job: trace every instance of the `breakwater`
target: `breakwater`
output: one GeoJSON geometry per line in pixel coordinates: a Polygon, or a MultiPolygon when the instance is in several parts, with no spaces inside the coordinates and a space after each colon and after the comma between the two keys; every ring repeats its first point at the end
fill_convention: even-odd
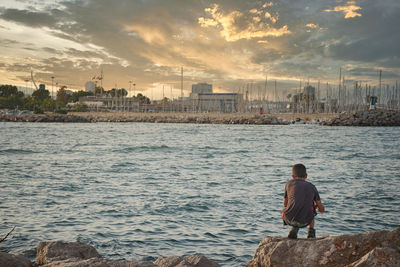
{"type": "Polygon", "coordinates": [[[24,114],[18,115],[0,114],[0,121],[5,122],[137,122],[160,123],[183,123],[206,124],[241,124],[276,125],[284,125],[291,124],[296,121],[306,122],[319,121],[323,121],[335,116],[335,114],[266,114],[261,116],[256,114],[221,114],[213,113],[209,114],[203,113],[190,114],[174,113],[157,113],[107,112],[74,112],[66,115],[49,113],[45,114],[24,114]]]}
{"type": "Polygon", "coordinates": [[[297,123],[308,123],[317,124],[325,126],[400,126],[400,111],[390,110],[365,110],[367,111],[345,112],[338,114],[268,114],[264,115],[248,114],[200,114],[164,113],[136,113],[98,112],[58,114],[49,113],[45,114],[28,114],[14,115],[0,114],[0,122],[82,122],[86,123],[105,122],[134,122],[157,123],[180,123],[203,124],[238,124],[261,125],[287,125],[297,123]]]}
{"type": "Polygon", "coordinates": [[[33,114],[11,115],[0,115],[0,121],[5,122],[137,122],[160,123],[184,123],[207,124],[247,124],[270,125],[285,125],[291,123],[288,120],[274,116],[263,116],[248,114],[239,115],[231,114],[212,114],[208,115],[200,114],[180,114],[176,113],[166,114],[156,113],[158,114],[144,113],[78,113],[65,115],[48,113],[49,114],[33,114]]]}
{"type": "Polygon", "coordinates": [[[67,114],[68,115],[60,114],[56,114],[50,113],[48,114],[32,114],[10,115],[5,115],[7,114],[0,115],[0,121],[3,122],[89,122],[91,121],[82,116],[77,115],[73,115],[67,114]]]}
{"type": "Polygon", "coordinates": [[[392,110],[366,110],[368,111],[346,112],[342,113],[335,117],[321,122],[320,125],[333,126],[400,126],[400,111],[392,110]]]}

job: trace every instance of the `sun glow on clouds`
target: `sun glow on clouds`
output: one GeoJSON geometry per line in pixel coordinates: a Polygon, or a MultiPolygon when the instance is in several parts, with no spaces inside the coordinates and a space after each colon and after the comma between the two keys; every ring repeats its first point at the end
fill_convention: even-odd
{"type": "Polygon", "coordinates": [[[347,2],[347,5],[341,6],[337,6],[333,8],[335,9],[327,9],[323,11],[328,12],[343,12],[345,15],[345,19],[353,18],[362,16],[362,14],[357,12],[358,11],[362,9],[360,6],[357,6],[355,1],[353,0],[347,2]]]}
{"type": "Polygon", "coordinates": [[[164,34],[159,30],[155,27],[148,26],[144,25],[132,25],[130,26],[126,26],[125,29],[128,32],[132,32],[136,34],[146,42],[150,44],[155,43],[164,43],[166,42],[166,38],[164,34]]]}
{"type": "MultiPolygon", "coordinates": [[[[278,14],[274,15],[265,10],[252,9],[245,13],[236,10],[229,13],[225,13],[221,10],[219,5],[215,4],[211,7],[204,10],[211,18],[200,17],[198,20],[199,25],[204,28],[213,27],[220,29],[220,35],[225,38],[226,41],[233,42],[243,39],[249,40],[254,38],[273,37],[278,37],[284,35],[291,34],[291,31],[289,30],[287,25],[285,25],[280,28],[275,28],[270,25],[270,23],[275,24],[279,18],[278,14]]],[[[266,3],[263,7],[265,9],[271,5],[266,3]]]]}

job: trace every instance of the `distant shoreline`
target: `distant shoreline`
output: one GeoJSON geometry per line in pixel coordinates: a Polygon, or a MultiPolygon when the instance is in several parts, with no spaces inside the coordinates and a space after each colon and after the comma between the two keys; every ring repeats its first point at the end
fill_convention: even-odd
{"type": "Polygon", "coordinates": [[[281,118],[287,120],[295,120],[299,118],[304,121],[311,121],[315,119],[328,119],[333,118],[339,116],[336,113],[332,114],[301,114],[297,113],[295,114],[291,113],[265,114],[261,115],[252,113],[145,113],[123,112],[70,112],[68,114],[86,117],[97,117],[102,119],[111,118],[109,119],[118,118],[124,118],[128,119],[137,118],[142,118],[159,117],[163,118],[172,117],[188,117],[205,118],[226,119],[237,118],[239,117],[249,119],[247,118],[272,117],[281,118]]]}
{"type": "Polygon", "coordinates": [[[122,112],[71,112],[65,115],[61,114],[48,113],[44,114],[28,114],[12,115],[0,114],[0,122],[80,122],[84,123],[107,122],[137,122],[160,123],[181,123],[204,124],[239,124],[262,125],[287,125],[295,123],[310,123],[328,126],[400,126],[400,110],[365,110],[365,111],[337,113],[333,114],[298,114],[288,113],[259,115],[246,113],[242,114],[238,113],[144,113],[122,112]]]}
{"type": "Polygon", "coordinates": [[[266,114],[262,115],[245,113],[246,114],[234,113],[144,113],[122,112],[71,112],[65,115],[52,113],[40,114],[23,114],[15,115],[11,114],[7,115],[0,115],[0,121],[5,122],[138,122],[161,123],[183,123],[206,124],[241,124],[264,125],[286,125],[291,124],[295,121],[300,122],[317,122],[335,117],[338,114],[266,114]]]}

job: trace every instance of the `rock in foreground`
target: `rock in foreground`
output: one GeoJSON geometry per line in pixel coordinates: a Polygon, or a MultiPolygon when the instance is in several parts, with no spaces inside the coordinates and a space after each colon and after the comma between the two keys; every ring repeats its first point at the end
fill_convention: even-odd
{"type": "Polygon", "coordinates": [[[25,267],[32,267],[32,263],[26,258],[22,256],[20,256],[9,254],[8,253],[0,252],[0,266],[7,266],[14,267],[12,266],[25,267]]]}
{"type": "Polygon", "coordinates": [[[351,267],[372,266],[400,266],[400,228],[389,231],[372,232],[361,234],[345,235],[314,239],[302,239],[294,240],[286,238],[270,237],[266,236],[261,242],[254,255],[252,260],[245,267],[280,266],[311,266],[347,266],[351,267]]]}
{"type": "Polygon", "coordinates": [[[91,266],[104,267],[179,267],[219,267],[218,264],[201,255],[195,255],[182,258],[177,256],[171,257],[159,257],[154,263],[142,261],[117,261],[103,258],[96,250],[94,247],[76,242],[67,243],[61,242],[40,242],[37,249],[36,266],[51,267],[87,267],[91,266]]]}

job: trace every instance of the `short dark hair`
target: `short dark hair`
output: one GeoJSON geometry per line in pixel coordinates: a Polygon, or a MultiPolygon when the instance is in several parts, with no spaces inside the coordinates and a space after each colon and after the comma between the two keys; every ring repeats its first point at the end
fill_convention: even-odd
{"type": "Polygon", "coordinates": [[[306,171],[306,167],[302,164],[295,164],[292,169],[292,175],[296,176],[294,177],[299,177],[301,178],[306,177],[307,173],[306,171]]]}

